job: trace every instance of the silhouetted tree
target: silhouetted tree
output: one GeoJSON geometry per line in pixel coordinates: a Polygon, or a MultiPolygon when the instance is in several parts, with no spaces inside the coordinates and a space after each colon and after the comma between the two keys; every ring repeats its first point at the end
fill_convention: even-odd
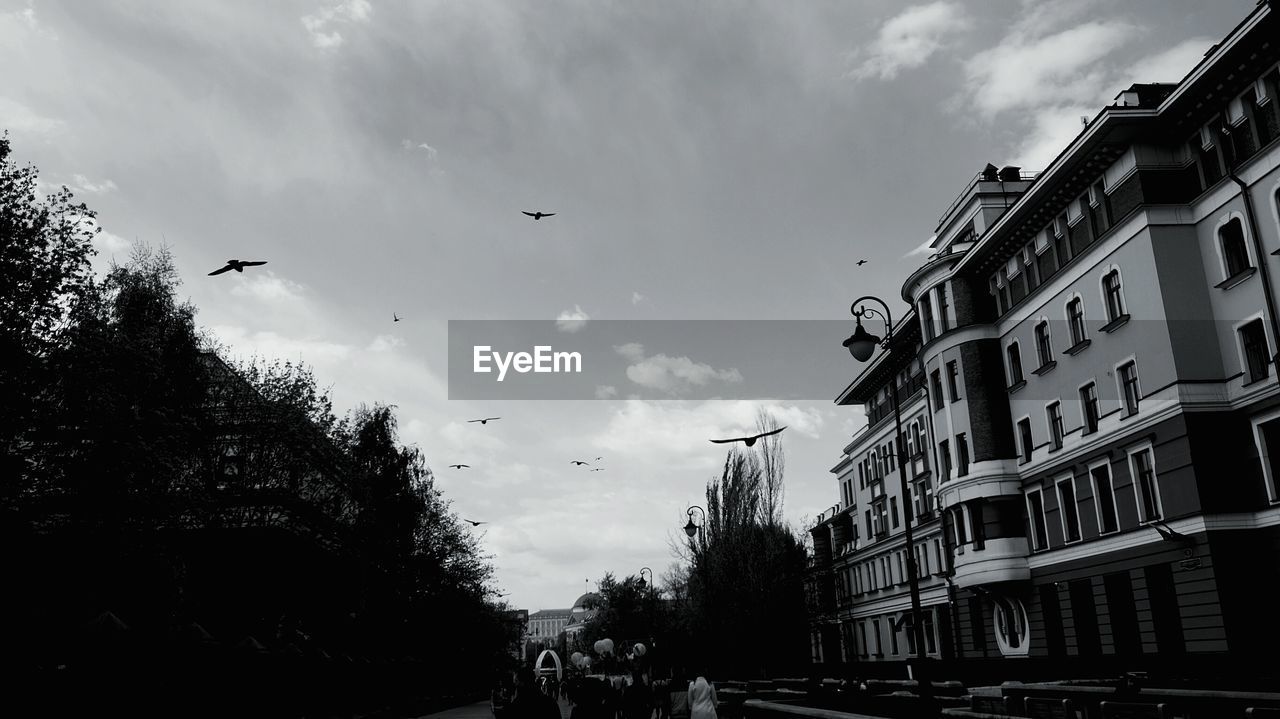
{"type": "MultiPolygon", "coordinates": [[[[728,453],[720,477],[707,485],[705,532],[690,539],[687,546],[691,562],[687,582],[688,600],[681,617],[690,640],[689,649],[692,661],[711,666],[716,675],[748,678],[793,671],[805,658],[806,626],[803,581],[806,558],[802,539],[781,518],[782,461],[779,436],[767,438],[755,449],[733,449],[728,453]]],[[[760,423],[760,432],[777,427],[767,416],[760,423]]]]}
{"type": "Polygon", "coordinates": [[[65,187],[46,198],[40,198],[37,169],[32,166],[20,167],[11,159],[11,146],[7,133],[0,135],[0,359],[0,478],[0,502],[12,501],[27,488],[36,471],[30,464],[31,420],[41,412],[40,402],[51,374],[46,365],[48,352],[56,345],[70,305],[89,281],[92,237],[100,230],[94,223],[95,213],[82,203],[73,205],[73,194],[65,187]]]}

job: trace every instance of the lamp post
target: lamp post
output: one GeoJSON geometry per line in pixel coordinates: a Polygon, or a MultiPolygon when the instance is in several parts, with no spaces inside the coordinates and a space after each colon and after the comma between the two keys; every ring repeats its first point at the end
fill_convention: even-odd
{"type": "Polygon", "coordinates": [[[651,583],[653,574],[651,569],[647,567],[643,567],[640,571],[640,578],[638,584],[641,591],[645,590],[649,583],[644,578],[645,573],[648,571],[651,583]]]}
{"type": "MultiPolygon", "coordinates": [[[[916,678],[922,700],[932,701],[932,689],[926,668],[927,656],[924,639],[923,611],[921,605],[917,562],[915,556],[912,524],[913,518],[913,509],[905,462],[905,449],[900,408],[896,384],[891,379],[890,396],[895,422],[895,450],[899,472],[903,511],[906,560],[913,620],[912,627],[916,651],[916,678]]],[[[886,303],[875,296],[863,296],[853,302],[850,310],[856,321],[855,332],[842,343],[859,363],[869,360],[878,344],[889,351],[893,328],[890,311],[886,303]],[[885,323],[885,336],[883,340],[867,332],[862,325],[862,317],[878,317],[885,323]],[[877,303],[880,307],[866,306],[867,301],[877,303]]]]}
{"type": "Polygon", "coordinates": [[[705,512],[699,505],[693,505],[687,511],[688,521],[683,528],[685,533],[690,539],[694,538],[696,534],[700,534],[705,524],[706,519],[705,512]],[[695,509],[701,514],[701,522],[697,524],[694,523],[693,516],[695,509]]]}

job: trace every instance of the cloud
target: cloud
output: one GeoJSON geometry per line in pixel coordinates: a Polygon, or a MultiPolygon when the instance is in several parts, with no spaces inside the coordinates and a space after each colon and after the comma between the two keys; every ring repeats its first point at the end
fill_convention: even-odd
{"type": "Polygon", "coordinates": [[[704,386],[712,381],[736,383],[744,380],[741,373],[735,368],[720,371],[705,363],[696,362],[685,356],[673,357],[663,354],[645,356],[643,346],[637,343],[629,343],[614,347],[615,351],[632,363],[626,370],[627,377],[635,384],[674,395],[695,386],[704,386]]]}
{"type": "Polygon", "coordinates": [[[1106,86],[1107,69],[1099,62],[1110,53],[1125,44],[1140,29],[1125,22],[1113,20],[1095,20],[1048,35],[1032,37],[1007,37],[970,59],[965,66],[968,103],[988,118],[1002,112],[1052,105],[1060,106],[1095,100],[1100,88],[1106,86]]]}
{"type": "Polygon", "coordinates": [[[637,291],[633,291],[631,298],[631,304],[634,306],[639,305],[639,304],[648,300],[646,296],[637,291]]]}
{"type": "Polygon", "coordinates": [[[75,174],[73,177],[73,184],[70,189],[78,192],[90,194],[104,194],[118,189],[116,185],[113,181],[108,179],[101,182],[93,182],[83,174],[75,174]]]}
{"type": "Polygon", "coordinates": [[[818,407],[807,408],[774,402],[734,401],[714,400],[698,402],[663,400],[653,401],[631,399],[618,402],[607,423],[590,441],[591,446],[616,454],[644,456],[652,453],[654,447],[663,447],[664,463],[673,462],[677,465],[703,467],[717,465],[723,458],[723,454],[707,453],[707,439],[755,433],[757,411],[763,409],[773,415],[780,425],[789,427],[782,437],[800,435],[817,440],[826,421],[818,407]]]}
{"type": "Polygon", "coordinates": [[[338,29],[329,29],[335,25],[342,25],[354,22],[367,22],[372,12],[372,6],[368,0],[344,0],[336,5],[322,8],[318,12],[301,17],[301,22],[310,35],[314,46],[323,49],[331,49],[341,46],[345,41],[338,29]]]}
{"type": "Polygon", "coordinates": [[[92,241],[93,246],[101,252],[108,254],[123,253],[131,249],[132,243],[120,236],[105,230],[98,232],[92,241]]]}
{"type": "Polygon", "coordinates": [[[903,258],[915,257],[930,254],[932,251],[932,245],[938,236],[932,234],[928,239],[913,249],[904,254],[903,258]]]}
{"type": "Polygon", "coordinates": [[[387,352],[405,345],[404,339],[397,336],[378,334],[372,341],[367,349],[372,352],[387,352]]]}
{"type": "Polygon", "coordinates": [[[0,96],[0,127],[4,128],[16,133],[26,132],[36,135],[52,135],[61,131],[67,126],[64,121],[57,119],[43,116],[29,107],[11,98],[0,96]]]}
{"type": "Polygon", "coordinates": [[[435,160],[438,156],[438,150],[426,142],[419,142],[408,139],[402,139],[401,144],[402,148],[406,150],[412,150],[416,149],[426,151],[429,160],[435,160]]]}
{"type": "Polygon", "coordinates": [[[1092,118],[1122,90],[1133,83],[1178,81],[1196,64],[1213,40],[1199,37],[1183,40],[1144,59],[1123,56],[1146,31],[1142,26],[1122,19],[1097,19],[1097,12],[1085,19],[1076,16],[1088,14],[1086,4],[1046,3],[1027,5],[1006,35],[964,62],[964,88],[951,100],[954,113],[975,113],[986,123],[1003,114],[1012,114],[1019,127],[1013,161],[1025,167],[1044,168],[1084,129],[1081,116],[1092,118]]]}
{"type": "Polygon", "coordinates": [[[607,399],[616,398],[618,394],[617,388],[611,385],[598,385],[595,390],[595,395],[596,399],[607,399]]]}
{"type": "Polygon", "coordinates": [[[970,23],[956,3],[940,1],[924,5],[911,6],[885,23],[880,29],[876,38],[862,55],[866,58],[846,76],[855,79],[869,79],[892,80],[903,70],[921,66],[934,54],[943,48],[948,37],[969,27],[970,23]]]}
{"type": "Polygon", "coordinates": [[[573,333],[578,331],[585,327],[589,319],[589,315],[581,309],[581,307],[575,304],[573,310],[564,310],[557,316],[556,323],[557,328],[562,332],[573,333]]]}
{"type": "Polygon", "coordinates": [[[256,273],[244,278],[231,289],[231,293],[236,296],[248,298],[272,304],[287,303],[298,303],[304,300],[305,290],[304,286],[290,280],[277,276],[272,270],[264,273],[256,273]]]}

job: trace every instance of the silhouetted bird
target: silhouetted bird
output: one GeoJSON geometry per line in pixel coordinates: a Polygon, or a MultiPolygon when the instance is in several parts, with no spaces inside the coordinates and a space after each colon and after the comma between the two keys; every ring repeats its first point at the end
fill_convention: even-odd
{"type": "Polygon", "coordinates": [[[603,468],[594,468],[594,469],[589,470],[593,472],[604,471],[603,468]]]}
{"type": "Polygon", "coordinates": [[[481,521],[476,521],[463,518],[463,522],[464,521],[468,522],[474,526],[478,526],[482,524],[487,524],[487,522],[481,521]]]}
{"type": "Polygon", "coordinates": [[[397,314],[393,312],[393,322],[398,322],[403,318],[399,318],[397,314]]]}
{"type": "Polygon", "coordinates": [[[267,261],[244,261],[235,259],[227,260],[225,266],[209,273],[209,276],[215,276],[233,270],[242,273],[244,267],[265,265],[267,261]]]}
{"type": "Polygon", "coordinates": [[[753,446],[758,439],[782,432],[786,428],[785,426],[778,429],[748,437],[724,439],[715,439],[709,440],[713,443],[729,443],[741,441],[748,447],[753,446]]]}
{"type": "Polygon", "coordinates": [[[571,463],[580,466],[589,464],[588,462],[577,460],[571,460],[571,463]]]}
{"type": "Polygon", "coordinates": [[[546,217],[554,216],[556,213],[531,212],[525,211],[521,212],[526,215],[531,217],[536,220],[540,220],[541,218],[546,217]]]}
{"type": "Polygon", "coordinates": [[[594,461],[599,461],[603,458],[601,457],[596,457],[594,461]]]}
{"type": "Polygon", "coordinates": [[[863,259],[861,259],[856,263],[859,267],[867,263],[867,260],[863,259]]]}
{"type": "Polygon", "coordinates": [[[478,422],[482,424],[487,424],[488,421],[498,420],[502,418],[498,417],[488,417],[488,418],[469,420],[468,423],[473,423],[478,422]]]}
{"type": "Polygon", "coordinates": [[[454,465],[449,465],[450,468],[460,469],[465,468],[470,468],[470,466],[465,464],[452,464],[454,465]]]}

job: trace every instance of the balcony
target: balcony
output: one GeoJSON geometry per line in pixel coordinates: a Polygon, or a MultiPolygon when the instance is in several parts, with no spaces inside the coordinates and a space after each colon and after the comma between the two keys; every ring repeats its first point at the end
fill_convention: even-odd
{"type": "Polygon", "coordinates": [[[970,544],[964,553],[957,553],[954,558],[955,583],[958,587],[963,588],[1008,581],[1025,581],[1030,579],[1030,571],[1027,559],[1030,552],[1026,537],[1005,538],[987,539],[982,549],[974,549],[970,544]]]}

